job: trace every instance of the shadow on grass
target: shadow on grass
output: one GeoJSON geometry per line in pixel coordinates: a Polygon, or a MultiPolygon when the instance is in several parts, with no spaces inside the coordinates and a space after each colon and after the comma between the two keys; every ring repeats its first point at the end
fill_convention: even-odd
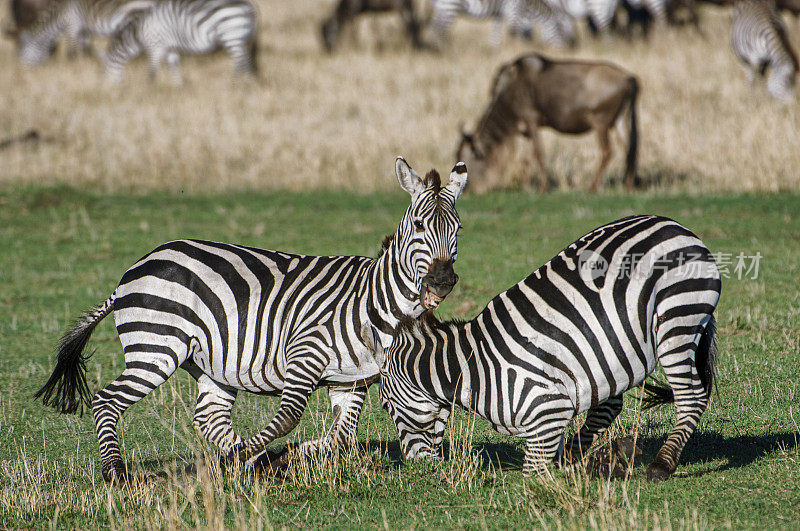
{"type": "MultiPolygon", "coordinates": [[[[721,463],[710,471],[716,472],[745,467],[759,459],[773,452],[783,449],[789,450],[796,449],[800,446],[800,435],[795,432],[787,432],[764,435],[741,435],[733,437],[727,437],[717,432],[706,432],[694,433],[689,440],[681,456],[678,466],[690,464],[699,464],[718,459],[727,459],[726,463],[721,463]]],[[[666,439],[666,435],[659,437],[641,437],[637,442],[643,453],[642,462],[647,463],[651,462],[666,439]]]]}
{"type": "MultiPolygon", "coordinates": [[[[747,434],[728,438],[717,432],[702,432],[693,434],[682,453],[679,465],[699,464],[718,459],[727,459],[715,468],[701,473],[717,472],[744,467],[773,452],[783,449],[788,450],[797,449],[800,445],[800,435],[794,432],[787,432],[760,436],[747,434]]],[[[508,442],[487,442],[473,444],[473,449],[482,459],[482,467],[513,471],[521,470],[524,459],[524,452],[519,445],[508,442]]],[[[144,480],[165,480],[172,476],[197,476],[197,467],[194,454],[185,454],[145,460],[139,464],[144,480]]],[[[392,468],[399,468],[404,463],[398,440],[373,440],[359,443],[361,453],[377,453],[387,457],[392,468]]],[[[643,454],[637,461],[643,466],[651,462],[666,439],[666,435],[658,437],[642,437],[636,441],[643,454]]],[[[446,440],[443,444],[444,460],[450,459],[450,444],[446,440]]],[[[279,450],[269,449],[272,459],[284,451],[282,446],[279,450]]]]}

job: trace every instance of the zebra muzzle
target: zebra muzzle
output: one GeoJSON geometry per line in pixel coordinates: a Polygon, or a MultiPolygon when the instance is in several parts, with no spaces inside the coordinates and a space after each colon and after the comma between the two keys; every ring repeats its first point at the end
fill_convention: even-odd
{"type": "Polygon", "coordinates": [[[438,306],[452,290],[458,280],[458,276],[453,269],[453,264],[451,260],[434,259],[428,273],[423,280],[425,291],[421,298],[422,306],[427,310],[436,309],[438,306]]]}

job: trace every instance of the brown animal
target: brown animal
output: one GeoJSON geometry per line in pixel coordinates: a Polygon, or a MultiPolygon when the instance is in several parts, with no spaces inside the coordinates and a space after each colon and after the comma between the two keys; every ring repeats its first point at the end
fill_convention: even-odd
{"type": "MultiPolygon", "coordinates": [[[[534,155],[541,171],[541,188],[546,191],[549,187],[538,130],[542,127],[549,127],[561,133],[578,134],[596,130],[602,155],[590,190],[595,191],[613,152],[609,135],[612,127],[616,127],[622,136],[627,138],[625,182],[627,188],[632,188],[636,176],[637,136],[636,102],[638,91],[638,81],[633,75],[610,63],[571,60],[555,61],[538,54],[524,55],[501,67],[494,81],[490,101],[473,134],[462,133],[462,139],[457,151],[459,159],[466,161],[472,171],[483,175],[501,161],[499,148],[509,139],[520,133],[532,141],[534,155]]],[[[530,181],[530,171],[525,177],[530,181]]]]}
{"type": "Polygon", "coordinates": [[[404,22],[408,36],[415,48],[422,48],[420,37],[420,25],[415,15],[413,0],[340,0],[335,10],[321,25],[322,40],[326,51],[331,52],[336,48],[342,31],[351,24],[357,16],[366,13],[375,13],[398,12],[404,22]]]}
{"type": "Polygon", "coordinates": [[[3,31],[5,35],[11,38],[16,38],[20,32],[33,25],[39,18],[55,0],[11,0],[10,5],[12,25],[5,27],[3,31]]]}

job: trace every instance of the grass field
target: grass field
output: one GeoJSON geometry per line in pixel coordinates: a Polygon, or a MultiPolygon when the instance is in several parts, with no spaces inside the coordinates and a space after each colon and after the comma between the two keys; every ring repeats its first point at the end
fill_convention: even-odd
{"type": "MultiPolygon", "coordinates": [[[[371,390],[359,431],[361,446],[351,454],[314,463],[294,463],[285,479],[219,473],[212,449],[203,445],[190,427],[196,389],[189,376],[182,372],[124,415],[120,430],[130,470],[147,482],[124,490],[109,489],[101,479],[92,419],[59,415],[31,400],[52,369],[52,349],[63,328],[81,311],[107,297],[126,268],[156,244],[175,237],[199,237],[309,253],[376,254],[381,235],[393,231],[408,199],[400,190],[369,195],[319,192],[260,194],[249,193],[188,196],[153,194],[137,197],[92,193],[69,188],[37,187],[0,191],[0,450],[0,527],[253,527],[488,527],[533,526],[573,528],[795,528],[800,520],[799,392],[800,304],[796,280],[800,270],[800,195],[739,195],[696,197],[652,193],[587,197],[573,193],[465,195],[458,205],[464,227],[459,243],[459,283],[440,311],[442,316],[471,317],[495,294],[518,280],[579,235],[604,222],[636,211],[670,215],[695,231],[719,256],[762,255],[757,278],[751,272],[739,279],[731,267],[718,310],[720,350],[718,392],[685,451],[676,475],[665,483],[647,484],[643,472],[672,425],[672,408],[639,414],[632,396],[613,430],[614,435],[637,433],[645,456],[628,481],[591,480],[584,472],[556,472],[552,481],[521,478],[522,441],[501,436],[466,414],[456,415],[447,436],[450,459],[440,463],[402,464],[393,425],[378,404],[376,386],[371,390]]],[[[89,384],[95,390],[118,375],[124,364],[111,318],[96,330],[90,348],[97,349],[89,364],[89,384]]],[[[265,425],[278,404],[275,399],[241,395],[233,414],[238,431],[246,435],[265,425]]],[[[288,439],[301,440],[324,432],[330,419],[326,394],[317,392],[300,428],[288,439]]]]}
{"type": "MultiPolygon", "coordinates": [[[[230,60],[223,56],[183,59],[184,87],[172,88],[165,74],[153,88],[148,82],[144,60],[130,66],[124,86],[105,85],[99,63],[91,56],[71,62],[62,57],[32,70],[21,67],[9,40],[0,41],[0,139],[37,129],[47,140],[37,146],[20,145],[2,152],[0,183],[68,184],[111,192],[169,189],[177,191],[344,189],[363,192],[390,190],[391,161],[400,153],[411,162],[428,161],[452,167],[460,123],[474,125],[487,101],[491,80],[499,65],[533,49],[557,56],[612,60],[640,78],[640,174],[646,186],[689,191],[800,190],[800,106],[775,104],[761,84],[751,89],[730,48],[730,10],[709,7],[703,11],[704,38],[691,29],[659,32],[648,41],[616,39],[598,42],[583,35],[576,50],[557,50],[509,39],[498,49],[488,46],[489,23],[456,21],[451,44],[442,54],[417,53],[400,37],[398,17],[389,15],[357,24],[358,43],[345,43],[341,52],[330,57],[320,50],[318,24],[332,9],[333,1],[301,0],[283,3],[259,0],[262,74],[256,83],[232,84],[230,60]]],[[[559,136],[545,132],[547,164],[562,189],[586,189],[600,158],[596,138],[559,136]]],[[[618,144],[605,182],[618,181],[624,162],[618,144]]],[[[800,50],[800,22],[787,20],[794,47],[800,50]]]]}

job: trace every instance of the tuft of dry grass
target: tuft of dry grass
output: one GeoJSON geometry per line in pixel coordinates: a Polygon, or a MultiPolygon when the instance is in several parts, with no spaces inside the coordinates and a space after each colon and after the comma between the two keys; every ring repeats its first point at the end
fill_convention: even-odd
{"type": "MultiPolygon", "coordinates": [[[[45,141],[18,143],[0,152],[0,186],[62,183],[111,191],[154,189],[195,191],[339,188],[360,192],[393,189],[392,160],[400,153],[422,171],[433,165],[444,171],[453,164],[459,123],[474,124],[487,101],[491,79],[499,65],[534,49],[560,57],[612,60],[640,77],[640,172],[645,181],[659,188],[699,191],[800,190],[800,105],[781,106],[768,97],[763,86],[750,87],[729,47],[730,11],[711,7],[703,11],[704,38],[692,29],[669,29],[644,40],[605,39],[597,42],[584,34],[576,50],[557,50],[508,39],[499,49],[488,46],[489,24],[458,19],[449,46],[442,54],[416,53],[402,37],[398,17],[389,14],[357,23],[357,39],[332,56],[321,52],[317,26],[333,7],[331,1],[259,2],[262,76],[257,82],[231,82],[232,63],[224,55],[183,59],[185,86],[174,89],[165,75],[154,86],[149,83],[144,60],[129,66],[123,86],[106,85],[99,65],[92,57],[70,61],[61,57],[33,70],[20,66],[11,41],[0,42],[0,139],[36,129],[45,141]]],[[[544,134],[547,164],[562,188],[586,189],[600,154],[594,137],[569,137],[544,134]]],[[[618,182],[624,163],[619,143],[608,174],[618,182]]],[[[799,49],[800,24],[789,20],[790,35],[799,49]]],[[[513,186],[514,175],[508,175],[502,186],[513,186]]]]}

